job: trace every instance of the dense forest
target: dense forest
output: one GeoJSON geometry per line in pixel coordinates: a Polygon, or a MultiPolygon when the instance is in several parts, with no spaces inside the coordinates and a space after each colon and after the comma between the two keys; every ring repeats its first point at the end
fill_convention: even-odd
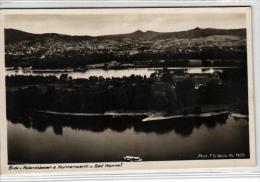
{"type": "Polygon", "coordinates": [[[7,100],[7,109],[40,110],[50,110],[64,112],[74,112],[101,113],[112,110],[121,111],[160,111],[170,113],[180,113],[184,114],[191,113],[200,113],[210,106],[224,105],[237,110],[242,113],[247,113],[247,79],[245,67],[231,71],[225,71],[220,75],[221,83],[212,80],[196,89],[195,84],[192,78],[188,78],[182,81],[177,82],[173,79],[173,75],[166,69],[159,75],[153,74],[149,78],[140,76],[133,75],[129,77],[117,78],[90,77],[89,79],[73,79],[66,74],[62,74],[59,78],[55,76],[6,76],[6,80],[7,90],[6,94],[7,100]]]}

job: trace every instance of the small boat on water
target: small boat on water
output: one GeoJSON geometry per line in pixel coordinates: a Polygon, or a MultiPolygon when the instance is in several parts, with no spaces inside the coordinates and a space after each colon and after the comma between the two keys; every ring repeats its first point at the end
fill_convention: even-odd
{"type": "Polygon", "coordinates": [[[124,159],[125,161],[132,162],[139,162],[143,160],[139,157],[135,156],[125,156],[124,159]]]}
{"type": "Polygon", "coordinates": [[[230,115],[234,117],[235,118],[239,118],[237,119],[242,118],[242,119],[245,118],[245,119],[248,118],[248,115],[246,115],[238,113],[233,113],[230,115]]]}

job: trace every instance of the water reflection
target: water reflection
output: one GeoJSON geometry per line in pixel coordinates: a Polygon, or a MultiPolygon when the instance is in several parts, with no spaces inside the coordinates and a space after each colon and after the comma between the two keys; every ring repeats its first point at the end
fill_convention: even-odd
{"type": "Polygon", "coordinates": [[[229,114],[224,114],[217,116],[205,118],[196,117],[192,118],[178,118],[160,121],[141,122],[143,121],[141,120],[147,116],[120,116],[116,117],[110,116],[78,116],[58,115],[39,113],[34,112],[32,113],[17,113],[9,111],[8,114],[8,120],[14,123],[19,123],[23,124],[27,128],[32,128],[40,132],[45,132],[47,128],[52,127],[55,134],[58,135],[63,135],[63,130],[66,126],[74,130],[85,130],[95,132],[103,132],[108,129],[120,133],[126,131],[124,130],[132,129],[136,132],[150,133],[163,134],[173,131],[177,134],[184,137],[190,136],[195,128],[199,128],[203,125],[209,129],[213,129],[219,124],[225,124],[229,114]]]}
{"type": "Polygon", "coordinates": [[[205,119],[197,118],[176,119],[143,123],[141,121],[145,116],[132,117],[126,116],[113,118],[108,116],[102,117],[89,117],[61,116],[33,113],[13,113],[8,111],[8,158],[9,164],[16,164],[31,163],[35,164],[48,163],[70,163],[93,162],[108,162],[123,161],[123,158],[128,155],[141,157],[145,161],[194,160],[198,160],[198,154],[207,154],[214,153],[218,154],[237,153],[244,153],[246,158],[250,158],[249,151],[249,143],[248,120],[244,119],[235,120],[233,116],[225,115],[205,119]]]}

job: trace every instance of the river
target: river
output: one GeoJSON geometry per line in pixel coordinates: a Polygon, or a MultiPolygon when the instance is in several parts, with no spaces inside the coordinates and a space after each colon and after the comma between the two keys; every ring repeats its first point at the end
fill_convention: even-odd
{"type": "Polygon", "coordinates": [[[58,163],[93,162],[102,162],[123,161],[123,157],[128,156],[137,156],[146,161],[183,160],[192,160],[199,159],[198,154],[229,154],[242,153],[245,159],[249,157],[249,146],[248,119],[244,118],[236,118],[228,114],[224,116],[209,118],[181,118],[152,122],[142,122],[142,119],[148,116],[120,116],[116,117],[110,116],[79,116],[53,115],[41,113],[35,114],[19,115],[8,118],[8,157],[9,163],[58,163]]]}
{"type": "MultiPolygon", "coordinates": [[[[139,68],[121,69],[117,70],[109,69],[111,70],[97,69],[90,69],[83,71],[75,71],[71,69],[63,70],[65,69],[49,70],[29,70],[25,71],[20,69],[21,70],[16,70],[8,68],[6,70],[6,75],[10,76],[13,75],[26,75],[39,76],[37,75],[44,76],[54,75],[58,77],[59,77],[64,73],[68,74],[69,77],[70,75],[73,79],[82,78],[90,78],[88,77],[93,76],[99,77],[101,76],[105,78],[118,77],[124,77],[124,76],[128,77],[134,74],[135,75],[139,75],[143,77],[145,76],[150,77],[151,74],[157,71],[163,69],[161,68],[139,68]]],[[[233,69],[237,67],[169,67],[168,69],[172,71],[179,71],[181,70],[189,74],[210,74],[216,72],[216,71],[221,72],[225,69],[233,69]]]]}

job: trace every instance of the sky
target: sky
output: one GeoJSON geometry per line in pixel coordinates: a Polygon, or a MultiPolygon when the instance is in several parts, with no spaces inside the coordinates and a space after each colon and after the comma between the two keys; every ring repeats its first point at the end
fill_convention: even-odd
{"type": "Polygon", "coordinates": [[[5,16],[5,28],[12,28],[34,33],[56,33],[72,35],[89,35],[94,36],[115,34],[130,33],[139,30],[144,31],[171,32],[187,30],[192,29],[197,27],[202,28],[220,28],[224,29],[237,28],[246,28],[246,14],[236,13],[229,14],[225,13],[191,14],[174,14],[75,14],[71,15],[67,14],[36,14],[32,15],[28,14],[10,14],[5,16]]]}

